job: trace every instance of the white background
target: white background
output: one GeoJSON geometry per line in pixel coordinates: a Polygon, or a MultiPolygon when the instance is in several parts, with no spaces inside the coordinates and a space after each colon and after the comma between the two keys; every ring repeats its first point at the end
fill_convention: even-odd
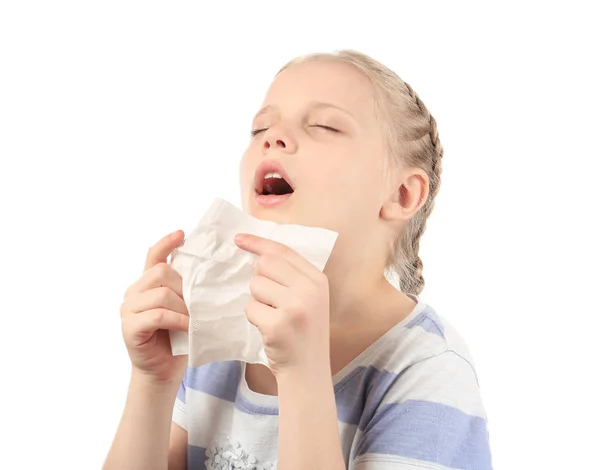
{"type": "Polygon", "coordinates": [[[582,2],[561,8],[531,1],[518,4],[402,2],[231,2],[77,1],[34,2],[9,0],[0,5],[0,147],[1,245],[0,311],[2,319],[0,409],[3,436],[0,446],[0,468],[95,469],[101,466],[121,414],[129,373],[128,358],[120,336],[119,306],[125,289],[140,276],[147,248],[165,234],[179,228],[190,231],[215,195],[239,203],[237,165],[248,139],[250,120],[273,76],[284,62],[302,53],[354,47],[384,62],[415,88],[438,121],[445,152],[442,188],[422,246],[426,283],[423,298],[458,327],[472,349],[488,414],[495,469],[509,470],[598,468],[598,349],[598,250],[599,96],[597,15],[582,2]]]}

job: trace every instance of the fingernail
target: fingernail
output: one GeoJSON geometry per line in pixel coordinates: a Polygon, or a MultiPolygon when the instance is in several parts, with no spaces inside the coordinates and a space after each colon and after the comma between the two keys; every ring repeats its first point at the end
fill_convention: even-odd
{"type": "Polygon", "coordinates": [[[241,234],[236,234],[234,238],[234,240],[236,243],[240,243],[243,242],[244,238],[245,237],[241,234]]]}

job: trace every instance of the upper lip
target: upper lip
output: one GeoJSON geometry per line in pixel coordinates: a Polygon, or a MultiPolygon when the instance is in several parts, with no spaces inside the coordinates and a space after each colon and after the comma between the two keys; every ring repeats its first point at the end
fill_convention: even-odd
{"type": "Polygon", "coordinates": [[[284,180],[288,183],[293,190],[295,190],[295,186],[285,170],[281,164],[276,161],[272,160],[265,160],[256,168],[255,175],[255,189],[258,194],[262,194],[264,187],[265,175],[272,172],[275,172],[281,175],[284,180]]]}

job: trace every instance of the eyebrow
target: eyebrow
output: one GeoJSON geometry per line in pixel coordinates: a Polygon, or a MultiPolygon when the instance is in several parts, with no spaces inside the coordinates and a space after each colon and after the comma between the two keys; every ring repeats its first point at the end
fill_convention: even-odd
{"type": "MultiPolygon", "coordinates": [[[[338,106],[331,103],[322,102],[318,101],[312,101],[309,106],[310,109],[321,109],[332,108],[342,112],[346,114],[352,118],[355,119],[354,115],[348,110],[338,106]]],[[[276,107],[272,105],[267,105],[257,112],[253,119],[255,119],[264,114],[270,111],[276,110],[276,107]]]]}

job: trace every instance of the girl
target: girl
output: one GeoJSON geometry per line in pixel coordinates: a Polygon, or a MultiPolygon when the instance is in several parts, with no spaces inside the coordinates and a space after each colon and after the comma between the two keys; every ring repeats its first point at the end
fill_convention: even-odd
{"type": "Polygon", "coordinates": [[[168,329],[187,330],[188,319],[179,276],[167,263],[168,254],[184,240],[180,230],[166,237],[149,250],[143,276],[127,290],[122,308],[123,333],[132,364],[131,382],[124,413],[104,469],[252,469],[309,470],[491,469],[486,419],[475,373],[465,344],[451,326],[417,297],[423,288],[418,245],[440,184],[442,151],[436,123],[412,88],[386,67],[364,54],[346,51],[335,54],[317,54],[293,60],[277,74],[252,125],[251,139],[240,165],[243,210],[261,219],[329,228],[340,235],[323,274],[286,246],[242,233],[235,240],[239,248],[258,255],[250,290],[253,298],[245,313],[261,332],[271,368],[236,362],[214,363],[186,370],[186,356],[171,356],[168,329]],[[398,286],[390,284],[388,273],[394,271],[398,286]]]}

